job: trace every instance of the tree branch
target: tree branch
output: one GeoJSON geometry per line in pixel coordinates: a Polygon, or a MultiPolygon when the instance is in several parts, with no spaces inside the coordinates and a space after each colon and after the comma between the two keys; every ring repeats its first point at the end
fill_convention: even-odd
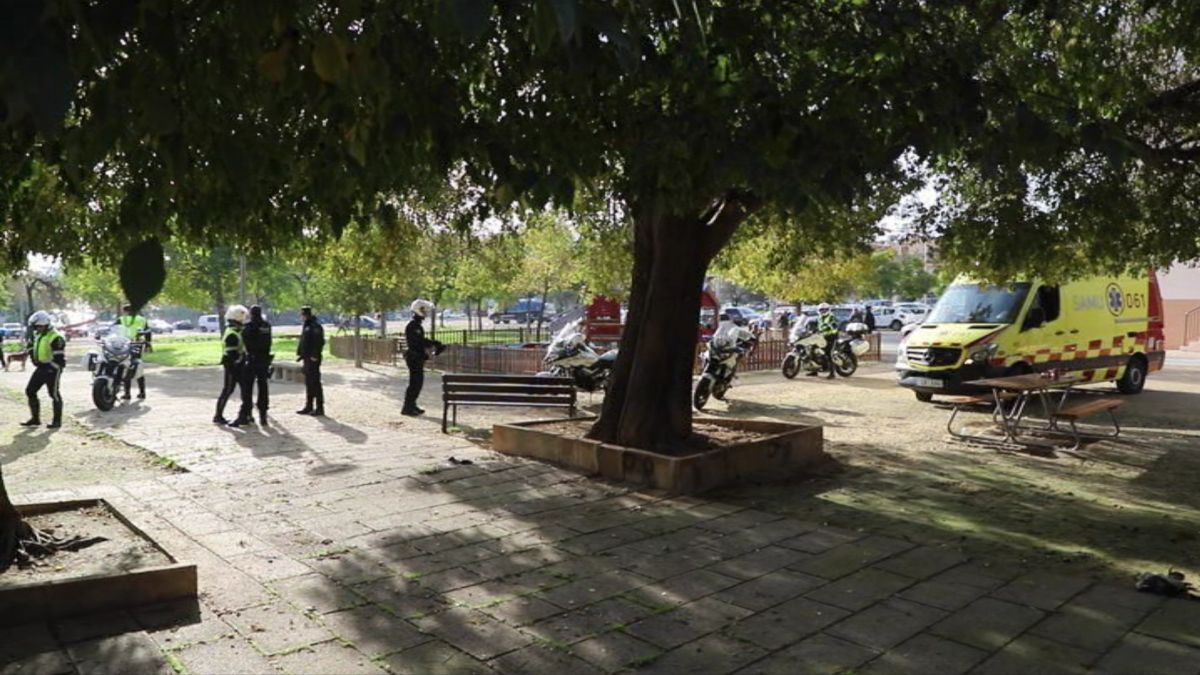
{"type": "Polygon", "coordinates": [[[714,257],[728,242],[740,224],[761,207],[763,201],[749,190],[739,189],[730,189],[721,198],[717,200],[702,214],[701,222],[705,229],[703,250],[708,259],[714,257]]]}

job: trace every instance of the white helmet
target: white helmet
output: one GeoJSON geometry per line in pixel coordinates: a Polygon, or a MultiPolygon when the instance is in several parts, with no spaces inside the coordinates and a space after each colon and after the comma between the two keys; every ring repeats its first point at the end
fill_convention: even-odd
{"type": "Polygon", "coordinates": [[[245,306],[239,304],[237,305],[233,305],[228,307],[225,313],[225,320],[228,322],[232,322],[245,323],[249,315],[249,312],[245,306]]]}
{"type": "Polygon", "coordinates": [[[417,299],[412,302],[410,309],[413,313],[422,317],[423,318],[427,318],[434,308],[434,304],[427,300],[421,299],[417,299]]]}
{"type": "Polygon", "coordinates": [[[52,317],[47,311],[37,311],[30,316],[28,322],[29,326],[49,326],[52,322],[52,317]]]}
{"type": "Polygon", "coordinates": [[[831,308],[829,304],[823,302],[818,305],[818,313],[825,313],[829,312],[831,308]]]}

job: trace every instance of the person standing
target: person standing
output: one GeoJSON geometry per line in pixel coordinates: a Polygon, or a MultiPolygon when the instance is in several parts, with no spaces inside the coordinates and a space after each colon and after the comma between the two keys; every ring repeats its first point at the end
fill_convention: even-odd
{"type": "Polygon", "coordinates": [[[298,359],[301,363],[305,379],[306,398],[304,407],[296,414],[320,416],[325,415],[323,390],[320,371],[325,340],[323,327],[309,306],[305,306],[300,309],[303,325],[297,349],[298,359]]]}
{"type": "Polygon", "coordinates": [[[440,352],[443,347],[441,343],[435,340],[430,340],[425,337],[422,320],[432,313],[434,304],[426,300],[416,299],[411,306],[413,316],[405,328],[406,348],[404,357],[409,373],[409,383],[406,389],[404,403],[401,413],[408,416],[417,416],[426,412],[416,405],[424,382],[424,364],[429,356],[429,350],[440,352]]]}
{"type": "Polygon", "coordinates": [[[242,336],[242,328],[250,312],[242,305],[233,305],[226,310],[226,328],[222,340],[223,386],[217,401],[216,412],[213,419],[213,423],[224,425],[229,423],[224,416],[224,409],[233,391],[242,381],[242,373],[245,357],[245,348],[242,336]]]}
{"type": "Polygon", "coordinates": [[[238,417],[231,426],[240,426],[252,422],[252,409],[255,403],[255,389],[257,386],[257,407],[261,426],[268,426],[269,392],[270,369],[273,358],[271,351],[273,342],[271,325],[263,316],[260,305],[253,305],[249,311],[250,317],[242,332],[246,355],[241,388],[242,402],[238,417]]]}
{"type": "Polygon", "coordinates": [[[869,333],[873,333],[876,329],[876,318],[870,305],[865,307],[864,322],[867,325],[869,333]]]}
{"type": "Polygon", "coordinates": [[[29,323],[33,330],[33,337],[30,356],[35,367],[25,391],[32,416],[22,426],[31,427],[40,425],[40,403],[38,395],[41,388],[45,387],[52,400],[53,418],[47,428],[60,428],[63,408],[60,389],[61,374],[66,365],[65,356],[65,340],[61,334],[51,326],[51,317],[46,311],[38,311],[31,315],[29,323]]]}
{"type": "MultiPolygon", "coordinates": [[[[122,309],[123,313],[116,323],[122,334],[130,340],[135,341],[142,337],[149,343],[148,322],[144,317],[134,311],[131,304],[126,303],[122,309]]],[[[138,399],[145,399],[145,375],[140,375],[137,379],[139,392],[138,399]]],[[[130,381],[125,381],[123,399],[127,400],[131,399],[130,390],[130,381]]]]}
{"type": "MultiPolygon", "coordinates": [[[[826,379],[835,379],[835,371],[833,361],[833,357],[838,335],[837,319],[828,303],[822,303],[818,306],[817,329],[825,339],[825,352],[828,369],[826,379]]],[[[818,373],[809,373],[810,376],[814,376],[818,373]]]]}

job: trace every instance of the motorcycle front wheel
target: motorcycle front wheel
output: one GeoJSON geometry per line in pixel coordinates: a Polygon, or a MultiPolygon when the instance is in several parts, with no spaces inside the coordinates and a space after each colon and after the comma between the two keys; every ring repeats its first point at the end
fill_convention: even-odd
{"type": "Polygon", "coordinates": [[[693,395],[693,403],[696,410],[700,412],[707,403],[711,392],[711,383],[710,379],[706,377],[702,377],[697,383],[693,395]]]}
{"type": "Polygon", "coordinates": [[[115,391],[110,389],[106,380],[97,379],[93,381],[92,394],[93,402],[98,409],[102,411],[109,411],[114,407],[116,396],[115,391]]]}
{"type": "Polygon", "coordinates": [[[785,356],[781,366],[781,370],[784,377],[788,379],[792,379],[796,377],[800,370],[800,359],[794,352],[785,356]]]}
{"type": "Polygon", "coordinates": [[[857,358],[851,353],[843,351],[839,351],[834,353],[834,367],[838,375],[842,377],[848,377],[854,374],[857,369],[857,358]]]}

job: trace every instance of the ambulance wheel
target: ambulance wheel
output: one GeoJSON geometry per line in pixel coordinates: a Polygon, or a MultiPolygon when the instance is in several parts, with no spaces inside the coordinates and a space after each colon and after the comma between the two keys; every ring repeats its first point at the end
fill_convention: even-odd
{"type": "Polygon", "coordinates": [[[1145,359],[1139,355],[1132,357],[1126,367],[1124,375],[1117,382],[1117,386],[1119,391],[1124,394],[1130,395],[1139,393],[1143,390],[1145,383],[1147,371],[1147,365],[1145,359]]]}
{"type": "Polygon", "coordinates": [[[933,394],[926,392],[921,392],[917,391],[919,392],[914,392],[915,398],[920,402],[925,403],[930,403],[933,399],[933,394]]]}

